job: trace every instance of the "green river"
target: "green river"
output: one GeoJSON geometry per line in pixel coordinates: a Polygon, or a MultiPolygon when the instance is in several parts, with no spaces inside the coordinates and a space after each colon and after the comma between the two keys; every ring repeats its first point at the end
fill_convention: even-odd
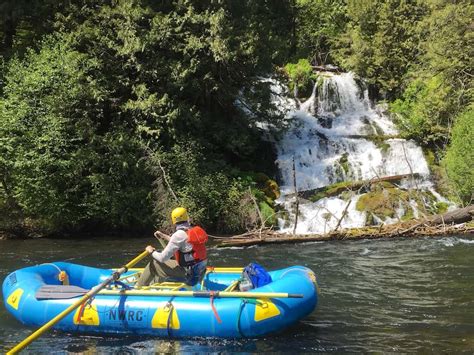
{"type": "MultiPolygon", "coordinates": [[[[50,331],[30,345],[27,350],[32,353],[66,354],[83,353],[178,353],[201,352],[212,353],[231,352],[246,353],[279,352],[297,353],[308,352],[361,352],[470,353],[474,353],[474,239],[472,235],[434,238],[346,241],[261,246],[261,247],[219,249],[211,247],[209,254],[210,266],[242,266],[256,260],[270,270],[298,264],[310,267],[317,275],[321,292],[319,306],[311,315],[293,327],[282,332],[262,339],[228,340],[202,338],[181,340],[144,337],[113,337],[83,336],[50,331]]],[[[29,265],[62,260],[99,267],[117,267],[127,262],[140,253],[147,244],[155,242],[150,238],[117,239],[109,238],[71,239],[0,240],[0,276],[2,281],[9,272],[29,265]]],[[[30,334],[32,330],[18,323],[5,309],[2,298],[0,309],[0,352],[5,352],[30,334]]]]}

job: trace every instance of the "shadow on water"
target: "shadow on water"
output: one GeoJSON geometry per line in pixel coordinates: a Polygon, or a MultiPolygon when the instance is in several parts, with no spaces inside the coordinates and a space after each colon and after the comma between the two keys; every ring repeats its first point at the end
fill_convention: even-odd
{"type": "MultiPolygon", "coordinates": [[[[297,264],[309,267],[316,272],[321,291],[318,309],[296,325],[277,334],[259,339],[228,340],[203,338],[179,340],[138,337],[82,336],[50,331],[27,348],[33,353],[122,353],[126,354],[199,352],[214,353],[228,352],[247,353],[276,352],[430,352],[473,353],[474,342],[474,239],[465,236],[453,237],[344,242],[340,241],[241,248],[209,249],[210,264],[218,266],[242,266],[255,260],[271,270],[297,264]]],[[[155,242],[150,239],[123,239],[102,238],[76,240],[44,239],[38,240],[0,241],[0,277],[2,281],[9,272],[25,266],[61,260],[101,267],[115,267],[134,258],[147,244],[155,242]]],[[[30,334],[31,330],[18,323],[6,310],[1,299],[0,314],[0,352],[7,350],[30,334]]]]}

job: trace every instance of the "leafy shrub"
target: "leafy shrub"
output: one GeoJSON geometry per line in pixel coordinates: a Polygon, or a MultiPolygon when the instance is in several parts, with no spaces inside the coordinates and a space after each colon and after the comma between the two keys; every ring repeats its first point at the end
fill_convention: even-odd
{"type": "Polygon", "coordinates": [[[442,79],[438,75],[427,79],[417,79],[410,83],[404,93],[402,98],[394,101],[390,106],[391,111],[396,114],[397,122],[404,136],[415,139],[419,142],[425,145],[436,144],[445,144],[448,133],[446,126],[446,118],[450,108],[450,102],[451,90],[444,84],[442,79]]]}
{"type": "Polygon", "coordinates": [[[226,233],[231,233],[253,228],[260,223],[254,200],[260,200],[266,197],[263,192],[251,188],[255,183],[251,175],[237,174],[234,178],[221,172],[231,170],[224,165],[220,166],[214,161],[209,161],[203,152],[203,148],[196,143],[188,141],[184,144],[176,144],[170,152],[153,154],[149,162],[153,166],[160,165],[163,169],[155,185],[154,201],[157,223],[161,226],[169,226],[169,213],[175,206],[182,205],[188,208],[194,222],[201,224],[210,229],[226,233]]]}
{"type": "Polygon", "coordinates": [[[457,117],[452,132],[452,139],[443,162],[448,174],[449,180],[453,187],[455,193],[461,201],[467,204],[472,203],[474,188],[474,108],[472,105],[470,109],[457,117]]]}
{"type": "Polygon", "coordinates": [[[312,89],[312,85],[315,78],[312,67],[310,63],[307,59],[301,59],[295,64],[291,63],[285,64],[285,70],[290,80],[289,84],[290,90],[294,92],[296,97],[301,96],[306,97],[310,96],[312,89]]]}
{"type": "Polygon", "coordinates": [[[96,64],[85,55],[73,50],[62,37],[46,37],[39,52],[30,50],[23,60],[11,60],[6,76],[5,95],[0,104],[0,152],[0,173],[8,199],[21,209],[25,218],[34,219],[45,232],[94,228],[98,223],[104,227],[142,227],[149,224],[150,208],[147,187],[151,181],[139,156],[141,144],[127,127],[107,116],[103,109],[104,89],[89,76],[96,64]]]}

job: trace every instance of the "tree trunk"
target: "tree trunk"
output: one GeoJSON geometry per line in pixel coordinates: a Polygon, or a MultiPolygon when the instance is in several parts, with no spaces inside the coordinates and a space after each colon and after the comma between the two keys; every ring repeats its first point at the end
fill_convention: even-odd
{"type": "Polygon", "coordinates": [[[324,66],[314,65],[312,67],[314,71],[323,71],[328,72],[341,73],[342,71],[340,68],[336,67],[328,67],[324,66]]]}
{"type": "Polygon", "coordinates": [[[334,231],[323,234],[300,235],[286,234],[281,234],[272,230],[268,230],[264,231],[264,235],[256,239],[255,232],[249,232],[242,235],[220,239],[218,246],[245,246],[278,243],[291,243],[315,241],[368,239],[400,237],[441,236],[452,234],[470,234],[474,233],[474,225],[464,223],[474,220],[474,204],[465,208],[460,209],[426,219],[412,220],[394,224],[368,227],[344,229],[340,231],[334,231]]]}
{"type": "Polygon", "coordinates": [[[470,205],[470,206],[446,213],[441,215],[437,215],[429,218],[428,225],[454,224],[458,224],[468,222],[472,220],[474,216],[474,205],[470,205]]]}

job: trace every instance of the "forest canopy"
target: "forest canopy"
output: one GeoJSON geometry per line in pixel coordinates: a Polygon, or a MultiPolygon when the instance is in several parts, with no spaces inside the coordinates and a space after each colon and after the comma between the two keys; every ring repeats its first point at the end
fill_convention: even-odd
{"type": "Polygon", "coordinates": [[[472,197],[473,160],[466,142],[473,141],[472,91],[473,45],[472,22],[474,7],[469,1],[430,0],[426,1],[324,0],[260,1],[177,1],[119,0],[19,1],[9,0],[2,3],[0,62],[0,229],[21,232],[34,230],[45,234],[102,231],[144,231],[169,225],[169,209],[181,204],[188,206],[195,221],[221,233],[238,232],[260,224],[262,212],[268,225],[275,223],[272,213],[277,195],[275,159],[271,145],[262,138],[261,127],[265,122],[279,128],[281,117],[272,105],[270,83],[261,78],[286,73],[292,88],[312,80],[311,67],[332,64],[354,72],[368,82],[373,99],[386,100],[403,134],[435,152],[436,162],[449,178],[453,199],[468,204],[472,197]],[[245,95],[245,109],[235,103],[245,95]]]}

